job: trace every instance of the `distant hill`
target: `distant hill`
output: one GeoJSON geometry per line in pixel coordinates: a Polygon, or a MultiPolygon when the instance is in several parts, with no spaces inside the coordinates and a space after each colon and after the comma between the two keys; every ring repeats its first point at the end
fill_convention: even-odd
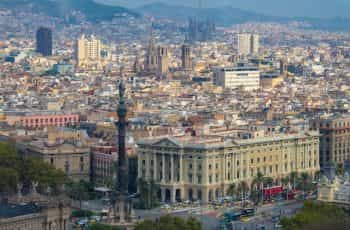
{"type": "Polygon", "coordinates": [[[0,0],[0,7],[6,8],[13,9],[21,7],[30,9],[34,12],[39,12],[50,15],[59,17],[65,15],[68,11],[78,10],[85,14],[88,20],[92,21],[105,20],[109,20],[116,16],[120,15],[125,14],[137,17],[139,14],[125,8],[117,6],[109,6],[94,2],[93,0],[0,0]]]}
{"type": "Polygon", "coordinates": [[[350,19],[346,18],[333,18],[329,19],[305,18],[270,16],[236,8],[231,7],[213,8],[204,8],[200,9],[191,7],[170,5],[161,3],[153,3],[151,4],[145,5],[136,9],[140,14],[151,15],[157,18],[167,18],[182,21],[186,21],[190,17],[196,16],[202,18],[207,18],[212,19],[219,25],[226,26],[248,22],[272,22],[285,23],[293,21],[301,21],[306,22],[312,26],[310,28],[316,29],[333,30],[350,30],[350,19]]]}

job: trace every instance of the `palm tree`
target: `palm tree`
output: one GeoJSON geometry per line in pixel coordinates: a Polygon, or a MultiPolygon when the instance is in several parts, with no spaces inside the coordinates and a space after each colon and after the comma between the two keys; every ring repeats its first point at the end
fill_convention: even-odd
{"type": "Polygon", "coordinates": [[[298,173],[296,172],[291,172],[290,176],[290,180],[292,184],[292,189],[294,190],[296,186],[296,184],[298,177],[298,173]]]}
{"type": "Polygon", "coordinates": [[[264,175],[260,172],[258,172],[256,177],[254,179],[251,185],[252,191],[251,193],[254,203],[259,204],[263,199],[263,193],[264,179],[264,175]]]}
{"type": "Polygon", "coordinates": [[[308,174],[305,172],[303,172],[300,177],[300,180],[304,196],[305,199],[305,194],[307,190],[309,190],[310,179],[309,174],[308,174]]]}
{"type": "Polygon", "coordinates": [[[232,183],[229,187],[227,191],[227,195],[231,196],[235,198],[237,195],[237,189],[238,189],[235,183],[232,183]]]}
{"type": "Polygon", "coordinates": [[[247,194],[249,190],[249,186],[248,185],[245,181],[242,181],[238,184],[237,189],[237,194],[241,194],[243,202],[242,201],[242,206],[245,207],[245,202],[247,194]]]}
{"type": "Polygon", "coordinates": [[[288,196],[289,188],[290,179],[287,175],[285,178],[284,176],[281,180],[282,184],[283,187],[287,187],[286,192],[287,190],[286,199],[287,200],[288,200],[288,196]]]}
{"type": "Polygon", "coordinates": [[[344,168],[342,164],[337,164],[336,167],[336,175],[339,175],[337,176],[342,175],[346,172],[345,171],[344,168]]]}

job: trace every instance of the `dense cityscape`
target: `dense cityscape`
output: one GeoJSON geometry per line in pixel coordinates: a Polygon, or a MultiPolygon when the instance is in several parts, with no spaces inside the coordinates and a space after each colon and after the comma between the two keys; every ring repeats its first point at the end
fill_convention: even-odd
{"type": "MultiPolygon", "coordinates": [[[[350,220],[350,30],[316,29],[308,21],[292,20],[279,22],[264,20],[248,20],[228,25],[215,21],[218,16],[188,15],[185,20],[153,15],[154,9],[141,13],[121,7],[109,6],[90,1],[61,9],[54,1],[5,1],[0,7],[0,230],[134,229],[139,230],[260,229],[349,229],[350,220]]],[[[204,12],[210,11],[201,4],[197,7],[204,12]]]]}

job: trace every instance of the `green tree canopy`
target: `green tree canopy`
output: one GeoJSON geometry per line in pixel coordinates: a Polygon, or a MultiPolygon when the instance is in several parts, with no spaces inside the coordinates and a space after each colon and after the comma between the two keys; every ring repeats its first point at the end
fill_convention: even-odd
{"type": "Polygon", "coordinates": [[[141,222],[136,226],[135,230],[165,230],[163,229],[170,230],[201,230],[202,228],[201,223],[197,220],[196,219],[191,217],[186,220],[182,218],[178,217],[174,217],[169,215],[165,216],[163,216],[158,219],[154,221],[150,220],[145,220],[141,222]]]}
{"type": "Polygon", "coordinates": [[[94,224],[89,227],[89,230],[120,230],[122,229],[116,226],[114,226],[98,223],[94,224]]]}
{"type": "Polygon", "coordinates": [[[18,184],[21,184],[29,186],[33,183],[37,183],[39,191],[45,193],[49,190],[53,193],[57,194],[62,186],[65,182],[66,178],[65,174],[61,171],[54,168],[50,165],[44,162],[40,159],[29,157],[24,157],[19,154],[14,144],[7,142],[0,142],[0,178],[2,178],[0,181],[0,193],[5,194],[10,194],[16,192],[18,188],[18,184]]]}
{"type": "MultiPolygon", "coordinates": [[[[314,227],[319,226],[317,229],[330,229],[328,228],[322,228],[332,223],[339,223],[344,225],[345,221],[349,218],[346,214],[342,208],[333,205],[311,201],[306,201],[303,207],[299,213],[294,216],[290,218],[282,218],[281,223],[284,229],[288,230],[305,229],[315,229],[314,227]]],[[[342,228],[334,228],[337,229],[344,229],[342,228]]]]}

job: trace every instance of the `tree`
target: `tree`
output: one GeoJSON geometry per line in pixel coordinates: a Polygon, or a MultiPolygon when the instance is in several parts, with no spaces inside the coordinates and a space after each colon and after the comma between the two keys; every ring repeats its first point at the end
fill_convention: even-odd
{"type": "Polygon", "coordinates": [[[235,183],[232,183],[229,187],[227,191],[227,195],[234,197],[238,196],[237,195],[237,187],[235,183]]]}
{"type": "Polygon", "coordinates": [[[0,179],[1,177],[0,184],[0,194],[12,194],[16,192],[17,192],[17,188],[19,181],[19,177],[18,173],[15,169],[9,168],[1,168],[0,166],[0,179]]]}
{"type": "Polygon", "coordinates": [[[158,206],[159,202],[158,204],[157,191],[159,190],[159,186],[153,180],[151,181],[146,181],[141,178],[138,181],[138,187],[140,195],[139,200],[137,204],[138,208],[143,209],[150,209],[158,206]]]}
{"type": "Polygon", "coordinates": [[[67,193],[72,199],[80,201],[79,202],[79,208],[81,211],[82,207],[82,201],[88,200],[90,198],[89,194],[89,190],[87,184],[85,183],[88,183],[83,181],[75,182],[71,181],[66,184],[66,191],[67,193]]]}
{"type": "Polygon", "coordinates": [[[305,193],[311,190],[312,190],[313,186],[312,185],[311,177],[306,172],[302,172],[304,173],[301,173],[299,180],[298,178],[298,183],[297,187],[303,191],[304,197],[305,195],[305,193]]]}
{"type": "Polygon", "coordinates": [[[33,183],[38,183],[39,187],[39,192],[47,193],[49,190],[53,193],[58,194],[60,190],[66,179],[66,178],[63,172],[54,168],[50,165],[44,162],[40,159],[29,157],[24,156],[19,154],[14,144],[7,142],[0,142],[0,176],[1,180],[0,185],[0,193],[5,194],[10,194],[16,192],[18,184],[22,184],[24,188],[21,188],[24,193],[28,192],[30,188],[33,183]]]}
{"type": "Polygon", "coordinates": [[[89,230],[120,230],[122,229],[116,226],[114,226],[98,223],[94,224],[89,227],[89,230]]]}
{"type": "Polygon", "coordinates": [[[282,184],[284,187],[288,187],[290,182],[290,177],[286,176],[288,177],[283,177],[281,180],[282,184]]]}
{"type": "Polygon", "coordinates": [[[254,178],[252,183],[251,186],[251,198],[253,201],[255,205],[258,205],[261,201],[262,203],[263,197],[263,192],[264,180],[264,175],[260,172],[258,172],[256,177],[254,178]]]}
{"type": "Polygon", "coordinates": [[[346,229],[346,222],[348,222],[348,217],[345,211],[341,208],[333,205],[311,201],[306,201],[303,207],[299,213],[294,216],[290,218],[282,218],[281,223],[282,227],[287,230],[302,229],[332,229],[324,226],[333,226],[334,229],[346,229]],[[338,223],[342,223],[340,228],[335,227],[338,223]],[[318,228],[314,227],[318,226],[318,228]]]}
{"type": "Polygon", "coordinates": [[[145,220],[139,223],[135,228],[135,230],[165,230],[163,229],[170,230],[199,230],[203,229],[201,223],[197,220],[195,218],[191,217],[186,220],[182,218],[168,215],[167,216],[163,216],[158,219],[154,221],[150,220],[145,220]]]}
{"type": "Polygon", "coordinates": [[[292,188],[294,191],[296,187],[296,183],[298,178],[298,173],[296,172],[291,172],[290,176],[290,180],[292,184],[292,188]]]}
{"type": "Polygon", "coordinates": [[[345,171],[343,164],[336,164],[336,175],[340,176],[343,175],[344,175],[345,171]]]}
{"type": "Polygon", "coordinates": [[[245,207],[245,202],[247,195],[248,191],[249,193],[249,188],[248,184],[244,181],[241,181],[238,185],[237,189],[237,193],[240,194],[241,194],[242,200],[243,198],[242,206],[245,207]]]}

